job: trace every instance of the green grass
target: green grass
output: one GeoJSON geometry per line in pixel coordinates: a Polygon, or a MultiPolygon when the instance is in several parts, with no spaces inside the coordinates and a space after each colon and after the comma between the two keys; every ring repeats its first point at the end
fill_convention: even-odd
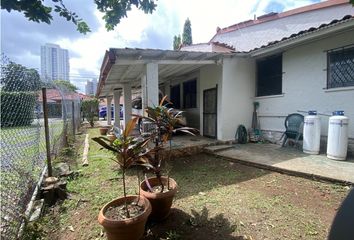
{"type": "MultiPolygon", "coordinates": [[[[172,168],[171,175],[178,183],[179,188],[170,217],[163,223],[148,225],[148,233],[145,239],[236,239],[241,236],[247,236],[253,239],[325,239],[333,217],[341,201],[348,192],[348,188],[339,185],[317,182],[301,178],[280,174],[232,163],[222,159],[203,154],[177,159],[170,163],[172,168]]],[[[70,181],[67,187],[71,194],[71,198],[52,208],[47,209],[47,213],[37,225],[37,230],[43,234],[43,239],[103,239],[100,226],[97,221],[97,215],[102,206],[113,199],[122,196],[121,173],[111,158],[115,157],[111,153],[101,150],[97,144],[90,140],[89,167],[79,167],[80,176],[70,181]]],[[[128,192],[136,195],[138,186],[135,171],[129,171],[127,178],[128,192]]],[[[98,135],[98,129],[89,129],[90,138],[98,135]]],[[[80,154],[76,161],[81,162],[80,154]]],[[[78,140],[83,141],[83,135],[78,140]]],[[[83,145],[79,144],[81,150],[83,145]]]]}
{"type": "MultiPolygon", "coordinates": [[[[1,214],[4,215],[14,216],[16,219],[11,223],[15,229],[19,226],[21,217],[28,202],[24,201],[24,195],[32,193],[29,191],[38,181],[46,160],[46,154],[44,128],[38,125],[24,126],[23,127],[1,128],[0,133],[1,145],[0,152],[2,165],[0,175],[1,180],[0,191],[2,198],[2,207],[1,214]]],[[[57,149],[60,138],[63,131],[63,121],[61,120],[49,121],[50,132],[51,149],[57,149]]]]}

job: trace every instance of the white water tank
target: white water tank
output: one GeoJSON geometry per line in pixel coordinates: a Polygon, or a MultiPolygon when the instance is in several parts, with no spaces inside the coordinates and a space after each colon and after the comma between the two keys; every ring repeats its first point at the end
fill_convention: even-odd
{"type": "Polygon", "coordinates": [[[345,160],[347,155],[348,139],[349,122],[349,118],[345,116],[344,115],[344,111],[335,111],[331,117],[329,119],[328,135],[327,144],[327,157],[331,159],[340,160],[345,160]]]}
{"type": "Polygon", "coordinates": [[[309,111],[308,113],[309,115],[304,118],[303,140],[303,152],[309,154],[319,154],[320,148],[321,127],[321,124],[319,116],[317,115],[317,111],[309,111]]]}

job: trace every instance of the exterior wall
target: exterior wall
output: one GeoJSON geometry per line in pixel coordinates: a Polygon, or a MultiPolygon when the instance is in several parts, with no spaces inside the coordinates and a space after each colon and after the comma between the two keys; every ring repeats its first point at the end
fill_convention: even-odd
{"type": "MultiPolygon", "coordinates": [[[[258,112],[261,128],[266,131],[270,130],[277,131],[284,131],[284,120],[287,115],[298,110],[316,110],[319,112],[329,114],[335,110],[344,110],[346,116],[350,117],[349,130],[349,137],[354,139],[354,110],[353,106],[354,100],[354,87],[350,87],[339,89],[334,89],[326,90],[327,76],[327,55],[326,50],[332,49],[352,44],[354,44],[353,32],[348,32],[304,45],[288,50],[283,53],[283,77],[282,88],[283,94],[278,96],[272,96],[255,98],[260,104],[258,112]]],[[[327,136],[328,126],[328,117],[321,116],[321,135],[327,136]]]]}
{"type": "Polygon", "coordinates": [[[236,58],[232,59],[224,59],[222,69],[222,85],[220,90],[221,104],[222,108],[218,124],[218,139],[226,141],[229,140],[234,140],[237,127],[241,124],[245,125],[246,128],[250,128],[251,124],[253,108],[253,99],[255,91],[255,65],[253,59],[241,58],[236,58]]]}
{"type": "MultiPolygon", "coordinates": [[[[218,87],[217,98],[218,96],[217,103],[217,126],[219,126],[220,126],[219,122],[221,118],[222,111],[221,106],[221,94],[222,72],[222,66],[218,65],[207,65],[209,66],[202,67],[200,70],[200,78],[198,90],[199,92],[198,96],[200,105],[199,103],[200,109],[199,107],[200,121],[200,134],[203,135],[203,91],[209,89],[213,88],[218,87]]],[[[219,127],[218,127],[217,134],[218,137],[221,133],[220,131],[219,133],[219,127]]]]}

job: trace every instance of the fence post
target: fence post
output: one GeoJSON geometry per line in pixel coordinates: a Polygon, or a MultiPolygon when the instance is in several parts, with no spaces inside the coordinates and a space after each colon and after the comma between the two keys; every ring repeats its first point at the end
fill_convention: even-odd
{"type": "Polygon", "coordinates": [[[45,136],[46,147],[47,159],[48,177],[52,177],[52,168],[51,157],[50,146],[49,133],[48,116],[47,99],[46,92],[46,88],[42,88],[43,109],[44,120],[45,136]]]}
{"type": "Polygon", "coordinates": [[[62,109],[63,115],[62,113],[63,123],[63,145],[64,147],[68,147],[67,130],[68,132],[67,127],[68,123],[67,114],[67,105],[64,101],[64,99],[62,99],[61,106],[62,104],[62,109]]]}
{"type": "Polygon", "coordinates": [[[76,129],[75,122],[75,114],[74,109],[75,111],[74,101],[72,101],[72,123],[73,137],[74,141],[75,139],[75,127],[76,129]]]}

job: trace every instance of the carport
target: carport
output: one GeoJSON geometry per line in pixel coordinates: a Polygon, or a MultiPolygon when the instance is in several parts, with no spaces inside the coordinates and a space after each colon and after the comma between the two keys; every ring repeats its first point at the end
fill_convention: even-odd
{"type": "MultiPolygon", "coordinates": [[[[157,106],[159,99],[159,86],[164,86],[165,90],[164,94],[169,95],[170,86],[174,79],[195,71],[204,66],[221,64],[222,53],[177,51],[152,49],[111,48],[105,54],[101,68],[99,82],[96,96],[99,98],[107,98],[107,106],[111,106],[112,98],[114,101],[114,105],[119,107],[119,99],[123,93],[124,112],[123,116],[124,124],[131,118],[132,110],[132,89],[141,89],[142,105],[143,112],[147,106],[157,106]]],[[[111,126],[111,115],[107,113],[107,124],[111,126]]],[[[119,116],[119,108],[115,108],[114,112],[114,116],[119,116]]],[[[115,121],[114,125],[119,127],[119,121],[115,121]]]]}

